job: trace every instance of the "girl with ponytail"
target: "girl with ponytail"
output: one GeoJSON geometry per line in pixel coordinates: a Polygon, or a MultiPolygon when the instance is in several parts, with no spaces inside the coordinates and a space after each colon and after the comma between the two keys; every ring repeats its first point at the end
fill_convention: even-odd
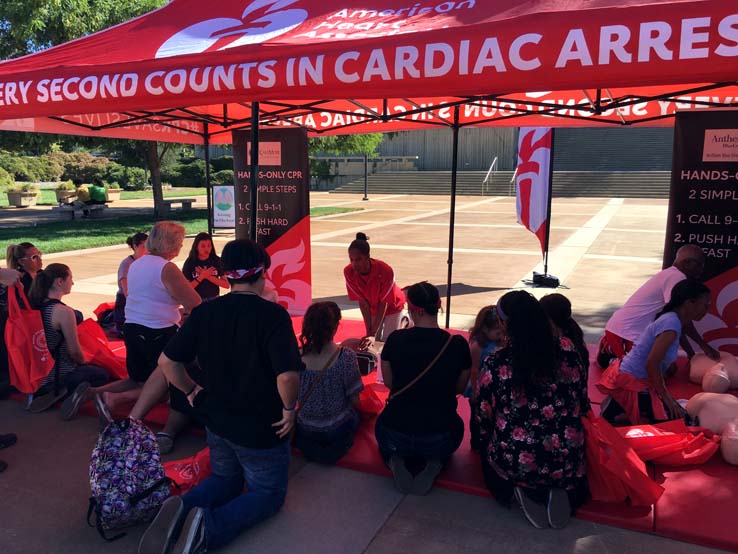
{"type": "Polygon", "coordinates": [[[32,407],[32,411],[42,411],[60,399],[51,385],[54,381],[55,371],[59,372],[62,395],[67,391],[73,391],[63,404],[61,414],[64,420],[72,419],[83,401],[91,399],[93,392],[92,386],[101,386],[108,382],[108,374],[104,368],[86,364],[77,332],[77,325],[81,322],[82,314],[63,303],[62,298],[70,292],[74,282],[70,268],[64,264],[52,263],[46,268],[37,272],[29,294],[30,303],[41,312],[47,345],[55,361],[55,369],[49,374],[36,394],[32,407]]]}
{"type": "Polygon", "coordinates": [[[132,263],[147,253],[146,246],[148,235],[143,232],[138,232],[127,238],[126,244],[134,251],[120,263],[117,274],[118,284],[118,291],[117,291],[113,317],[117,333],[122,337],[123,326],[125,322],[125,311],[126,301],[128,294],[128,272],[132,263]]]}
{"type": "Polygon", "coordinates": [[[693,321],[698,321],[704,317],[710,307],[710,291],[704,284],[692,279],[685,279],[675,285],[671,292],[670,300],[643,333],[634,347],[623,359],[614,361],[603,374],[597,386],[601,392],[610,395],[603,404],[602,416],[613,423],[623,412],[632,425],[659,420],[678,419],[684,416],[685,412],[666,388],[665,379],[674,372],[682,330],[693,321]]]}
{"type": "Polygon", "coordinates": [[[405,297],[396,283],[393,269],[386,262],[370,257],[369,237],[361,232],[356,234],[356,238],[349,246],[348,251],[350,263],[343,269],[349,300],[358,301],[365,325],[366,334],[361,347],[366,348],[375,340],[386,341],[390,333],[399,327],[402,313],[405,303],[405,297]]]}
{"type": "Polygon", "coordinates": [[[295,444],[307,459],[321,463],[332,464],[338,461],[352,446],[355,433],[359,424],[359,415],[355,408],[359,405],[359,394],[364,388],[355,352],[337,345],[334,340],[342,314],[335,302],[316,302],[308,308],[303,319],[300,341],[305,370],[301,372],[298,399],[299,408],[296,425],[295,444]]]}

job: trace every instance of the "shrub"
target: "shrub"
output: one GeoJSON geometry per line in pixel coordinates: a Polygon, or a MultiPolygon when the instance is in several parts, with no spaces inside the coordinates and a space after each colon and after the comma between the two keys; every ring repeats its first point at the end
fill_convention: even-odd
{"type": "Polygon", "coordinates": [[[205,164],[204,160],[196,159],[190,163],[184,164],[175,164],[162,172],[162,180],[169,182],[175,187],[200,187],[205,185],[205,164]]]}
{"type": "Polygon", "coordinates": [[[31,183],[16,183],[7,189],[10,192],[35,192],[37,196],[40,194],[40,189],[35,185],[31,183]]]}
{"type": "Polygon", "coordinates": [[[14,180],[12,176],[4,169],[0,166],[0,189],[6,189],[12,187],[14,184],[14,180]]]}
{"type": "Polygon", "coordinates": [[[31,181],[28,171],[28,167],[25,159],[14,155],[8,152],[0,152],[0,166],[10,174],[15,181],[31,181]]]}
{"type": "Polygon", "coordinates": [[[234,171],[231,169],[227,169],[225,170],[217,171],[211,175],[211,186],[228,185],[234,185],[234,171]]]}
{"type": "Polygon", "coordinates": [[[109,161],[106,157],[95,157],[88,153],[84,152],[76,152],[64,155],[64,172],[61,178],[68,179],[80,179],[84,182],[90,183],[96,178],[103,179],[105,174],[105,169],[109,161]]]}
{"type": "Polygon", "coordinates": [[[55,189],[55,190],[62,191],[71,191],[75,190],[75,186],[71,180],[66,180],[68,181],[63,181],[58,184],[55,189]]]}
{"type": "Polygon", "coordinates": [[[211,159],[211,165],[214,172],[220,172],[226,170],[233,170],[233,156],[223,156],[223,157],[211,159]]]}
{"type": "Polygon", "coordinates": [[[146,184],[145,175],[145,171],[141,168],[123,166],[115,162],[109,162],[105,169],[103,178],[108,183],[108,187],[114,187],[130,190],[144,190],[146,184]]]}

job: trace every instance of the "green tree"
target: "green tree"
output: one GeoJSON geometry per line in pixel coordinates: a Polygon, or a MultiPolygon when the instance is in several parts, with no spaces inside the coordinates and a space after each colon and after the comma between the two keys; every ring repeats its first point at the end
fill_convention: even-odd
{"type": "Polygon", "coordinates": [[[56,45],[102,30],[140,15],[166,4],[168,0],[2,0],[2,9],[0,13],[0,59],[8,59],[34,52],[56,45]]]}
{"type": "Polygon", "coordinates": [[[366,134],[338,135],[339,136],[323,136],[309,139],[309,151],[310,155],[322,154],[342,155],[361,154],[373,155],[383,138],[383,133],[368,133],[366,134]]]}

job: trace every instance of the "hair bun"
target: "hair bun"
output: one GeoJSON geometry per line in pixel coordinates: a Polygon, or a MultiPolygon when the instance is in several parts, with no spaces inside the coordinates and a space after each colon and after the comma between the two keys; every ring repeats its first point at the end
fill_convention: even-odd
{"type": "Polygon", "coordinates": [[[369,238],[365,233],[361,232],[357,232],[356,235],[356,240],[360,240],[367,241],[369,240],[369,238]]]}

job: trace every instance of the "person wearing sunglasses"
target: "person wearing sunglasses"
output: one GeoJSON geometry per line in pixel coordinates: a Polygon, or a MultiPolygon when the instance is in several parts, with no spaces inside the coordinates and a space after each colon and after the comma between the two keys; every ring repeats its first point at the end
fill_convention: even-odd
{"type": "Polygon", "coordinates": [[[10,392],[8,357],[4,337],[5,328],[8,316],[8,288],[18,281],[22,284],[25,294],[29,293],[35,274],[43,268],[42,253],[31,242],[24,242],[19,244],[10,244],[6,250],[6,264],[8,275],[12,271],[14,276],[13,280],[7,279],[0,279],[0,399],[10,392]]]}

